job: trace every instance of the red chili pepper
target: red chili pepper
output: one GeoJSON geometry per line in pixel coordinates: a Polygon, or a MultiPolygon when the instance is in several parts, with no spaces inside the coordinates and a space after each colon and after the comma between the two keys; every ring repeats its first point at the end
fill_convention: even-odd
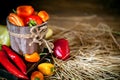
{"type": "Polygon", "coordinates": [[[28,79],[28,77],[26,76],[15,67],[9,60],[6,54],[3,50],[0,50],[0,62],[6,70],[7,70],[12,74],[19,78],[26,79],[28,79]]]}
{"type": "Polygon", "coordinates": [[[7,46],[6,45],[2,45],[2,50],[4,50],[13,61],[20,69],[25,75],[26,73],[26,66],[22,59],[23,58],[21,58],[13,51],[7,46]]]}

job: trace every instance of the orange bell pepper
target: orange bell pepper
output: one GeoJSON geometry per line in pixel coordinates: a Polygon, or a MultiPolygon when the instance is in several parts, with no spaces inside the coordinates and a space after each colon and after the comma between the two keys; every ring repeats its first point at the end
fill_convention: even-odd
{"type": "Polygon", "coordinates": [[[24,22],[23,21],[18,15],[14,13],[10,13],[8,17],[8,20],[13,24],[19,26],[24,26],[24,22]]]}
{"type": "Polygon", "coordinates": [[[40,55],[36,52],[35,52],[31,54],[25,54],[24,57],[26,61],[31,62],[38,62],[40,59],[40,55]]]}
{"type": "Polygon", "coordinates": [[[44,80],[44,78],[43,74],[39,71],[34,71],[31,75],[31,80],[44,80]]]}
{"type": "Polygon", "coordinates": [[[49,76],[53,75],[53,74],[55,70],[55,66],[51,63],[42,63],[38,65],[38,70],[44,74],[45,75],[49,76]]]}
{"type": "Polygon", "coordinates": [[[49,21],[49,16],[47,12],[45,11],[40,11],[39,13],[38,11],[38,16],[42,18],[43,22],[47,21],[48,19],[49,21]]]}
{"type": "Polygon", "coordinates": [[[18,15],[21,17],[26,17],[32,15],[34,11],[34,8],[32,6],[28,5],[20,5],[22,6],[18,6],[16,12],[17,12],[17,16],[18,15]]]}

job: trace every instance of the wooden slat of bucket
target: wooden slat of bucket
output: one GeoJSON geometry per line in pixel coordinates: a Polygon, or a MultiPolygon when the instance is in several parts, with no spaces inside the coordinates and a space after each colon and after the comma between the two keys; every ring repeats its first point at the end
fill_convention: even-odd
{"type": "MultiPolygon", "coordinates": [[[[43,49],[43,47],[40,47],[38,44],[34,43],[30,46],[29,45],[29,44],[32,40],[32,38],[20,38],[10,35],[11,47],[11,48],[19,54],[26,54],[26,53],[30,54],[36,51],[37,52],[41,52],[43,49]]],[[[30,34],[30,28],[32,27],[19,27],[12,24],[8,21],[7,22],[8,31],[19,34],[30,34]]]]}

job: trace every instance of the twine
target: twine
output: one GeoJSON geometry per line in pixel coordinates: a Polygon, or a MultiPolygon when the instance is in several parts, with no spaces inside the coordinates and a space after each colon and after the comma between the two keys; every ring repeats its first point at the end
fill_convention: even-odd
{"type": "Polygon", "coordinates": [[[23,38],[27,39],[32,38],[32,40],[29,44],[30,47],[33,43],[38,43],[39,45],[43,45],[42,44],[46,46],[51,54],[53,51],[52,50],[54,46],[52,42],[45,40],[44,37],[46,35],[47,31],[47,26],[45,24],[47,23],[43,23],[43,24],[39,26],[35,26],[30,29],[30,34],[20,34],[9,31],[9,34],[12,36],[19,38],[23,38]]]}

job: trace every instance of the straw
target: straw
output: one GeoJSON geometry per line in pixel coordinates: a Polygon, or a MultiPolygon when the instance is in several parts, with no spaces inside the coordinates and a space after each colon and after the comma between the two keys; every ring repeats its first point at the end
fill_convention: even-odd
{"type": "MultiPolygon", "coordinates": [[[[112,31],[109,25],[105,24],[107,23],[100,22],[95,26],[94,26],[90,23],[85,23],[80,22],[73,26],[72,24],[71,28],[69,25],[69,28],[65,27],[66,28],[60,27],[58,27],[54,25],[48,25],[54,30],[54,34],[52,38],[54,40],[58,38],[64,38],[68,40],[69,42],[70,48],[71,52],[70,50],[71,57],[68,59],[64,61],[61,60],[54,57],[53,58],[54,63],[56,66],[56,71],[54,75],[48,78],[50,79],[47,80],[109,80],[116,80],[120,79],[120,45],[118,41],[117,41],[120,36],[118,37],[114,37],[116,36],[112,33],[116,31],[112,31]]],[[[85,19],[93,19],[96,17],[94,16],[92,17],[85,17],[85,19]]],[[[84,20],[84,17],[82,17],[82,20],[84,20]]]]}

